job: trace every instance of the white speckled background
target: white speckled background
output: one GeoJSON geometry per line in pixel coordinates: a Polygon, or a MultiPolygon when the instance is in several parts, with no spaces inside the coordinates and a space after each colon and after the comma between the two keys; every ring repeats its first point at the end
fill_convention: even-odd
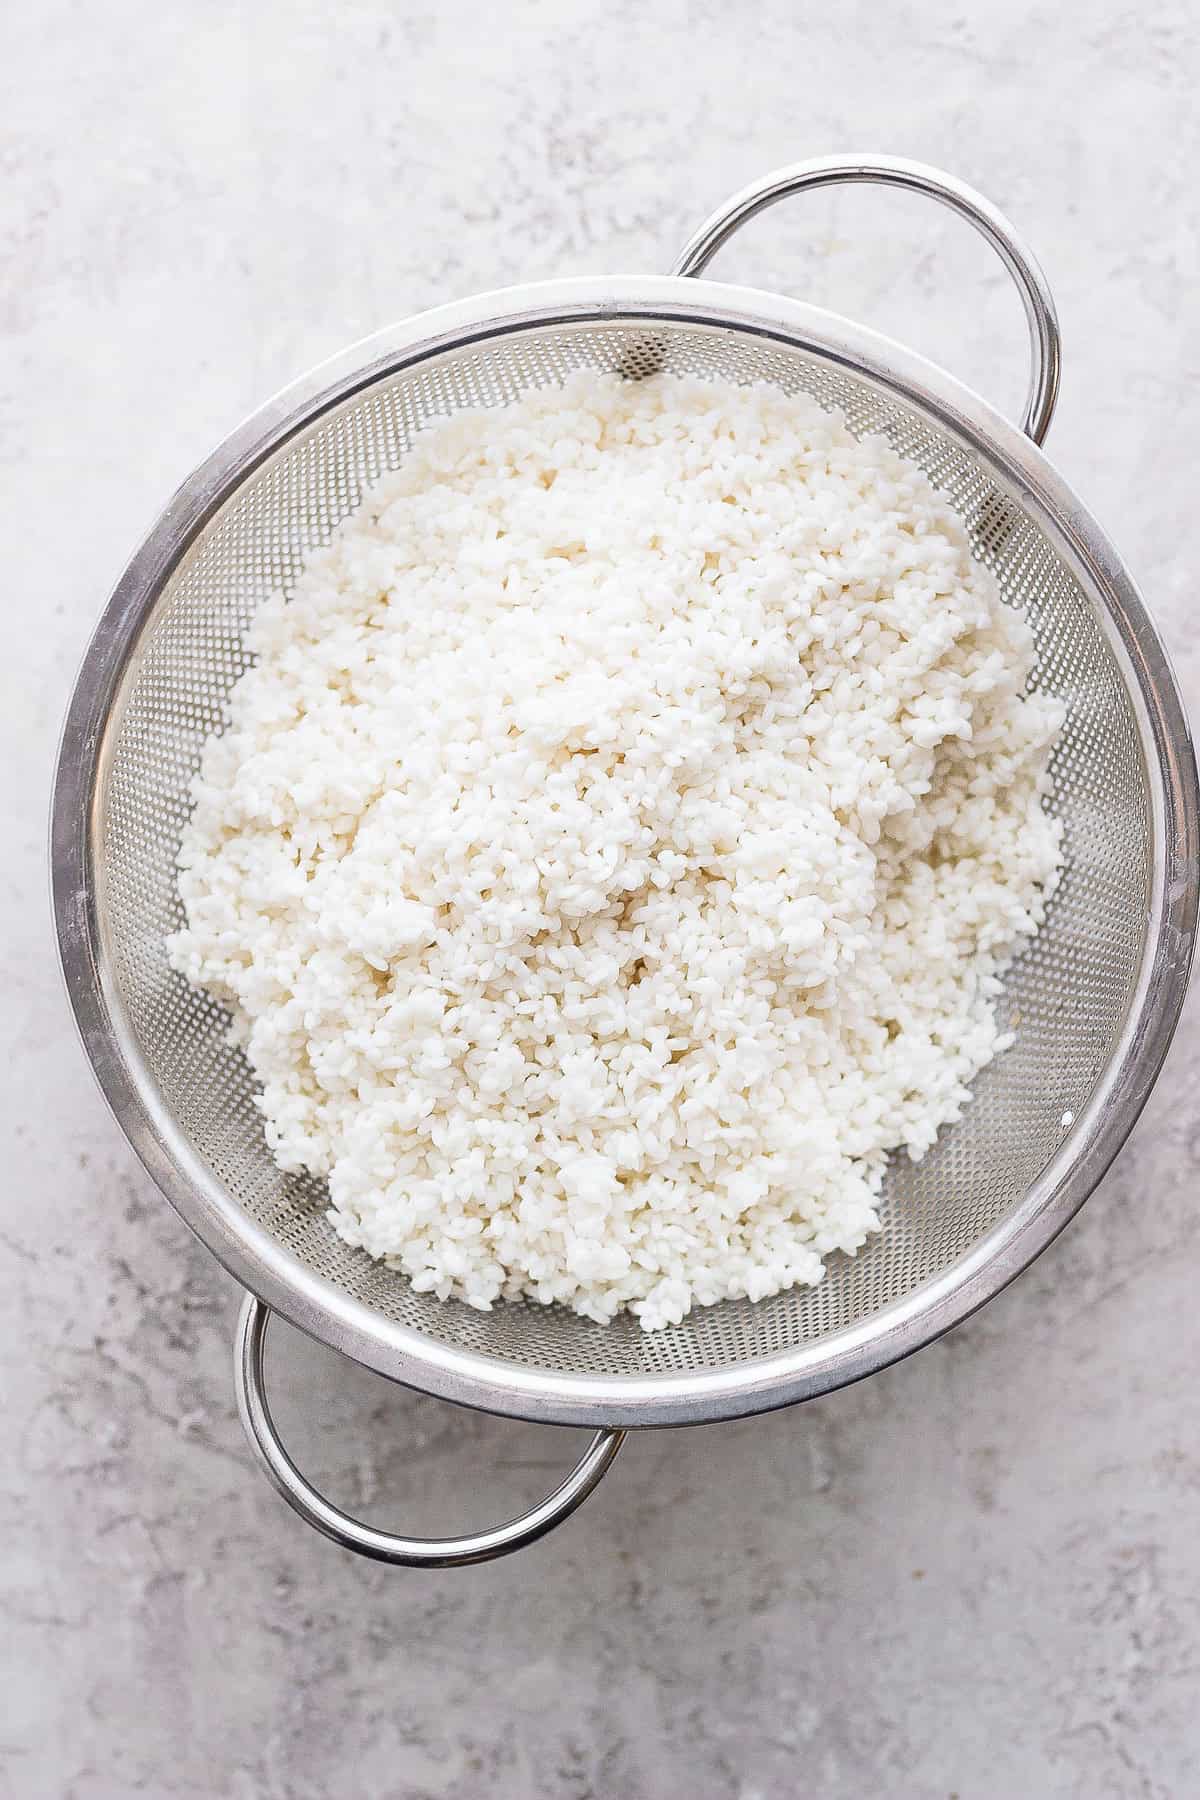
{"type": "MultiPolygon", "coordinates": [[[[422,1576],[359,1563],[307,1532],[252,1469],[233,1411],[228,1353],[238,1294],[143,1177],[96,1094],[69,1022],[51,949],[42,860],[49,763],[74,664],[121,561],[179,478],[244,414],[295,372],[390,318],[481,288],[557,273],[661,269],[716,200],[775,163],[835,149],[888,149],[945,164],[998,200],[1041,252],[1061,305],[1067,368],[1051,453],[1121,544],[1164,627],[1193,707],[1200,701],[1197,624],[1199,36],[1191,1],[812,6],[796,0],[507,4],[198,0],[11,7],[0,48],[0,524],[4,577],[0,777],[11,825],[1,894],[5,1055],[0,1435],[0,1794],[7,1800],[326,1800],[713,1800],[1183,1797],[1200,1793],[1200,1124],[1195,1107],[1200,1031],[1194,1009],[1133,1143],[1076,1224],[1029,1275],[950,1339],[857,1389],[757,1422],[637,1439],[578,1519],[523,1558],[472,1571],[422,1576]]],[[[1024,389],[1024,333],[1015,297],[967,228],[915,201],[856,192],[772,212],[713,269],[850,310],[933,354],[1009,407],[1024,389]]],[[[335,1496],[384,1524],[442,1531],[499,1518],[549,1486],[580,1437],[463,1414],[387,1386],[280,1329],[274,1364],[280,1418],[302,1462],[335,1496]]]]}

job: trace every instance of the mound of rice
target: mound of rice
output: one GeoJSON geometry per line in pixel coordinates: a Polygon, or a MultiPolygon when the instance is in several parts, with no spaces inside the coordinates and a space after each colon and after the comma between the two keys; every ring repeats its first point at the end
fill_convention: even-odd
{"type": "Polygon", "coordinates": [[[994,1013],[1005,965],[1038,928],[1060,864],[1059,829],[1042,804],[1061,705],[1025,687],[1034,657],[1030,627],[971,556],[962,524],[916,466],[802,397],[663,375],[640,383],[584,373],[502,409],[468,413],[431,427],[285,596],[264,603],[249,633],[257,661],[231,691],[227,728],[207,743],[179,859],[187,926],[170,943],[175,968],[227,1002],[258,1081],[269,1144],[281,1167],[327,1177],[334,1224],[343,1238],[404,1271],[417,1288],[486,1308],[502,1296],[561,1302],[599,1321],[629,1307],[648,1330],[681,1320],[691,1307],[817,1281],[831,1252],[855,1252],[879,1226],[876,1203],[889,1151],[920,1157],[968,1103],[971,1078],[1007,1045],[994,1013]]]}

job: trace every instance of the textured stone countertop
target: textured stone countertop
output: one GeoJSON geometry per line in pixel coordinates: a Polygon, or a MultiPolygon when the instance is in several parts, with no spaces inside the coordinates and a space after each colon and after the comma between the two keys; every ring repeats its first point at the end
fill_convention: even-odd
{"type": "MultiPolygon", "coordinates": [[[[711,205],[771,165],[831,149],[887,149],[947,165],[996,198],[1040,251],[1060,302],[1067,362],[1051,453],[1124,550],[1163,626],[1193,708],[1200,702],[1197,522],[1200,44],[1190,3],[905,5],[527,0],[512,5],[113,0],[100,8],[53,0],[10,10],[0,65],[0,517],[6,559],[0,761],[14,850],[3,882],[5,1203],[1,1220],[0,1793],[4,1800],[610,1799],[1184,1797],[1200,1793],[1199,1020],[1193,1007],[1132,1143],[1066,1237],[985,1312],[922,1355],[859,1387],[760,1421],[637,1439],[578,1519],[522,1558],[467,1572],[413,1575],[355,1561],[303,1528],[253,1469],[233,1411],[229,1344],[239,1295],[144,1177],[98,1097],[71,1028],[52,954],[43,864],[53,744],[75,665],[115,571],[176,482],[240,417],[296,372],[390,319],[471,291],[553,274],[661,270],[711,205]]],[[[1024,389],[1024,325],[1002,273],[963,225],[909,197],[840,192],[759,219],[713,273],[818,299],[908,340],[1011,409],[1024,389]]],[[[300,1460],[338,1498],[382,1523],[435,1531],[492,1521],[546,1490],[580,1435],[486,1419],[393,1388],[280,1328],[278,1415],[300,1460]]]]}

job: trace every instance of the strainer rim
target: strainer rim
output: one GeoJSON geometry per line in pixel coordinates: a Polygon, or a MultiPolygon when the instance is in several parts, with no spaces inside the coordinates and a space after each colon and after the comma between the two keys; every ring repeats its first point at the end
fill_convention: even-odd
{"type": "Polygon", "coordinates": [[[947,372],[873,330],[811,305],[752,289],[687,278],[633,276],[560,280],[476,295],[378,332],[306,374],[251,415],[183,483],[121,575],[84,656],[63,728],[51,818],[52,890],[60,953],[72,1007],[93,1070],[118,1123],[155,1182],[213,1254],[245,1285],[302,1330],[387,1375],[432,1394],[502,1414],[576,1425],[657,1425],[707,1422],[790,1404],[869,1375],[930,1342],[991,1298],[1044,1249],[1091,1193],[1128,1135],[1161,1067],[1182,1006],[1197,917],[1198,778],[1186,716],[1165,648],[1117,551],[1043,453],[983,399],[947,372]],[[1133,702],[1152,795],[1155,852],[1150,920],[1137,986],[1117,1044],[1089,1102],[1052,1161],[1009,1214],[951,1266],[866,1319],[797,1348],[711,1372],[625,1376],[557,1373],[451,1346],[375,1312],[308,1267],[244,1214],[178,1132],[140,1050],[106,961],[94,876],[106,771],[137,642],[168,577],[206,524],[249,475],[357,392],[417,362],[518,331],[628,321],[709,326],[766,336],[840,366],[904,402],[985,461],[990,475],[1037,523],[1103,610],[1103,623],[1133,702]]]}

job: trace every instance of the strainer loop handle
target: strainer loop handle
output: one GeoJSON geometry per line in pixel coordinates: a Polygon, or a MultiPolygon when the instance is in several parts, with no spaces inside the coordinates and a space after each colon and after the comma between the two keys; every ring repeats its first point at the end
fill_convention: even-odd
{"type": "Polygon", "coordinates": [[[811,159],[781,168],[736,193],[704,222],[684,248],[671,273],[681,276],[699,276],[728,239],[757,213],[794,194],[844,183],[869,183],[905,189],[935,199],[968,221],[998,253],[1021,294],[1031,338],[1032,368],[1022,428],[1038,446],[1044,441],[1056,405],[1061,363],[1061,339],[1055,306],[1046,278],[1035,256],[1006,219],[987,199],[965,183],[932,166],[900,158],[868,155],[811,159]]]}
{"type": "Polygon", "coordinates": [[[374,1528],[353,1518],[322,1496],[297,1469],[276,1430],[264,1390],[263,1356],[270,1309],[248,1292],[242,1306],[236,1334],[235,1381],[239,1411],[245,1431],[263,1469],[290,1506],[311,1526],[344,1548],[371,1559],[407,1567],[442,1568],[476,1564],[513,1552],[535,1542],[563,1521],[588,1497],[612,1464],[627,1434],[620,1430],[597,1430],[583,1455],[557,1489],[529,1511],[501,1525],[469,1535],[435,1539],[409,1538],[374,1528]]]}

